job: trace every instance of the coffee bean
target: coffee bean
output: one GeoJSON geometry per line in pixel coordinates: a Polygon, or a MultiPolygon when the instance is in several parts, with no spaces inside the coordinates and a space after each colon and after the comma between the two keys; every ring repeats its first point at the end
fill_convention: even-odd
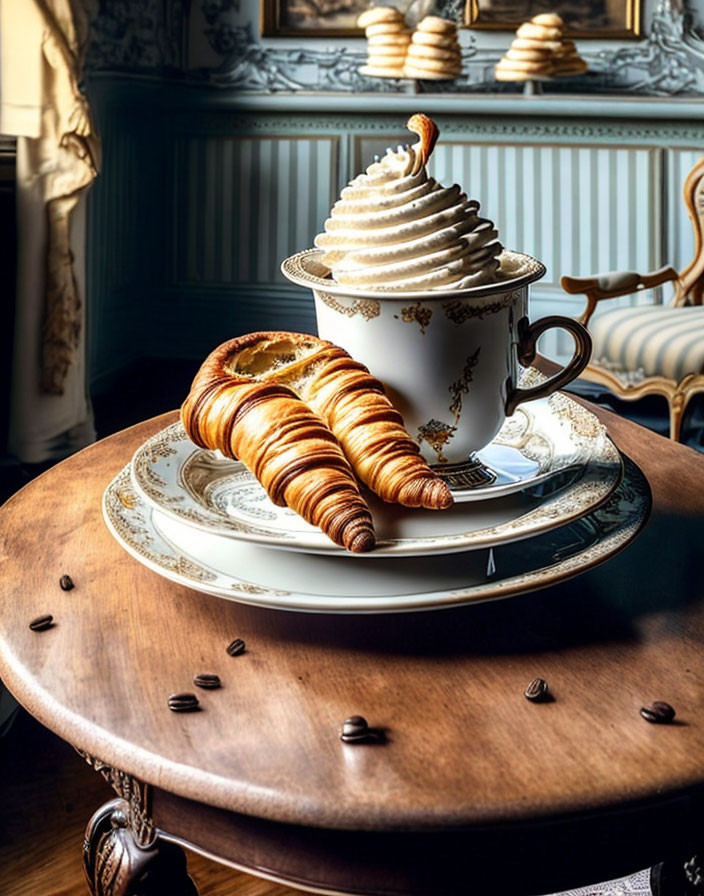
{"type": "Polygon", "coordinates": [[[62,590],[67,591],[72,590],[75,586],[73,581],[68,574],[65,574],[60,577],[59,583],[62,590]]]}
{"type": "Polygon", "coordinates": [[[346,719],[343,723],[340,736],[341,740],[346,743],[365,743],[378,742],[384,739],[383,733],[376,729],[370,728],[366,720],[361,716],[355,715],[346,719]]]}
{"type": "Polygon", "coordinates": [[[656,724],[666,724],[672,721],[676,714],[674,708],[669,704],[663,701],[655,701],[650,704],[641,708],[640,711],[641,716],[648,722],[656,724]]]}
{"type": "Polygon", "coordinates": [[[343,736],[355,736],[368,730],[368,724],[365,718],[359,715],[355,715],[345,720],[342,727],[342,732],[343,736]]]}
{"type": "Polygon", "coordinates": [[[29,628],[33,631],[43,631],[53,626],[53,616],[50,614],[45,614],[30,621],[29,628]]]}
{"type": "Polygon", "coordinates": [[[221,680],[217,674],[207,673],[200,673],[194,677],[193,681],[196,686],[205,689],[216,689],[221,687],[221,680]]]}
{"type": "Polygon", "coordinates": [[[524,692],[525,697],[532,702],[541,702],[546,700],[548,696],[548,684],[544,679],[536,677],[529,683],[524,692]]]}
{"type": "Polygon", "coordinates": [[[195,694],[189,693],[177,693],[169,696],[167,703],[170,709],[175,712],[192,712],[198,710],[199,706],[199,701],[195,694]]]}
{"type": "Polygon", "coordinates": [[[226,652],[232,657],[234,657],[243,654],[245,651],[245,643],[243,639],[237,638],[230,643],[226,649],[226,652]]]}

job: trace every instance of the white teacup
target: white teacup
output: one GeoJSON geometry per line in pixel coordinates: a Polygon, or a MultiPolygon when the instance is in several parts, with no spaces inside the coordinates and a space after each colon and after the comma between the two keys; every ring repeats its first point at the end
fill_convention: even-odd
{"type": "Polygon", "coordinates": [[[322,252],[313,248],[285,260],[281,270],[291,281],[313,289],[319,336],[341,346],[384,383],[389,398],[402,415],[407,430],[419,442],[422,453],[431,464],[460,464],[492,441],[506,418],[522,402],[548,395],[577,377],[588,363],[592,342],[586,328],[569,317],[549,316],[530,324],[527,317],[529,284],[546,274],[543,264],[521,253],[503,252],[500,281],[468,289],[426,292],[368,291],[337,285],[319,260],[322,252]],[[531,388],[518,388],[519,365],[527,366],[534,360],[538,335],[555,326],[571,331],[576,344],[572,360],[555,375],[531,388]]]}

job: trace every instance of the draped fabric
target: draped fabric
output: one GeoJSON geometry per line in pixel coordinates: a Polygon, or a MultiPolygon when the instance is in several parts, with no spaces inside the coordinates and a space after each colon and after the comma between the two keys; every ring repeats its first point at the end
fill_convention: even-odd
{"type": "Polygon", "coordinates": [[[61,456],[93,440],[94,434],[85,376],[84,235],[83,195],[97,174],[100,164],[100,143],[86,98],[79,87],[91,11],[89,0],[0,0],[1,79],[0,84],[0,131],[18,136],[17,165],[18,275],[13,356],[9,450],[30,464],[61,456]]]}

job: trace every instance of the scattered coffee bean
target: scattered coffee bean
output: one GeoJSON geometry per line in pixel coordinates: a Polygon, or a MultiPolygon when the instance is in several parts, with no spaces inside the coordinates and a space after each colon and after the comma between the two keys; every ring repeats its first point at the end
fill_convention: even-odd
{"type": "Polygon", "coordinates": [[[53,617],[50,613],[34,618],[29,624],[29,628],[33,631],[43,631],[53,626],[53,617]]]}
{"type": "Polygon", "coordinates": [[[233,657],[243,654],[245,651],[245,643],[243,639],[237,638],[231,642],[228,646],[226,650],[229,655],[233,657]]]}
{"type": "Polygon", "coordinates": [[[70,591],[75,587],[72,579],[67,573],[61,576],[59,581],[60,587],[63,591],[70,591]]]}
{"type": "Polygon", "coordinates": [[[169,696],[167,703],[170,709],[175,712],[191,712],[199,709],[199,701],[195,694],[189,693],[177,693],[169,696]]]}
{"type": "Polygon", "coordinates": [[[525,697],[532,702],[541,702],[546,700],[548,696],[548,684],[544,679],[536,677],[529,683],[524,692],[525,697]]]}
{"type": "Polygon", "coordinates": [[[193,681],[196,686],[205,689],[216,689],[221,687],[221,680],[217,674],[207,673],[200,673],[194,677],[193,681]]]}
{"type": "Polygon", "coordinates": [[[641,716],[648,722],[656,724],[666,724],[672,721],[676,714],[674,708],[669,704],[663,701],[655,701],[650,704],[641,708],[640,711],[641,716]]]}
{"type": "Polygon", "coordinates": [[[376,729],[370,728],[366,720],[362,716],[356,715],[346,719],[343,723],[340,736],[341,740],[346,743],[365,743],[378,742],[384,740],[383,733],[376,729]]]}

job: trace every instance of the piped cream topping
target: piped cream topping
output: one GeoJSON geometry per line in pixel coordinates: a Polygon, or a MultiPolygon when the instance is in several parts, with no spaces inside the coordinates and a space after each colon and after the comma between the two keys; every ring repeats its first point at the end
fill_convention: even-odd
{"type": "Polygon", "coordinates": [[[466,288],[495,280],[502,246],[493,223],[479,215],[479,202],[468,198],[458,185],[444,187],[427,174],[426,163],[437,135],[437,127],[425,116],[412,116],[409,127],[419,118],[421,138],[417,144],[389,149],[344,188],[325,223],[325,231],[315,238],[315,245],[325,251],[320,261],[329,268],[336,282],[354,287],[404,290],[466,288]]]}

